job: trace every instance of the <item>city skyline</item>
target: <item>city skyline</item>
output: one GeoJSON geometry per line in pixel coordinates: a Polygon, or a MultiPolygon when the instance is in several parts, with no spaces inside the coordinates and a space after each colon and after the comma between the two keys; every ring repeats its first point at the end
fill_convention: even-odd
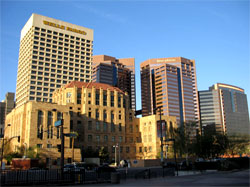
{"type": "Polygon", "coordinates": [[[249,95],[249,16],[249,1],[209,1],[203,3],[195,1],[182,2],[162,1],[150,2],[152,1],[123,2],[125,1],[115,2],[109,1],[105,3],[100,1],[88,2],[74,2],[64,1],[58,4],[57,1],[51,2],[35,2],[23,1],[19,2],[9,1],[1,1],[1,10],[2,14],[1,19],[1,49],[0,88],[1,92],[0,99],[3,100],[6,92],[15,92],[16,88],[18,58],[19,54],[20,38],[20,33],[25,24],[28,20],[32,13],[35,13],[61,20],[89,28],[94,30],[94,38],[93,55],[99,55],[104,54],[121,58],[127,58],[131,57],[135,58],[136,78],[136,100],[137,110],[141,108],[140,63],[151,58],[159,58],[180,56],[185,58],[194,59],[196,62],[196,67],[198,90],[205,90],[211,85],[217,83],[223,83],[237,86],[244,89],[246,94],[249,95]],[[177,14],[173,14],[175,9],[178,8],[177,14]],[[67,10],[70,14],[68,15],[63,13],[67,10]],[[25,12],[21,11],[25,7],[25,12]],[[58,11],[54,10],[56,6],[58,11]]]}

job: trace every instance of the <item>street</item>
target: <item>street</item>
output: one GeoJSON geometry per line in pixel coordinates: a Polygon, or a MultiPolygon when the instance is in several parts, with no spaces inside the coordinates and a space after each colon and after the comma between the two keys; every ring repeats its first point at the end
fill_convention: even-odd
{"type": "Polygon", "coordinates": [[[142,179],[138,180],[132,179],[123,181],[122,180],[120,184],[107,184],[83,185],[84,186],[137,186],[249,186],[249,175],[250,170],[245,170],[241,171],[232,171],[210,172],[202,174],[192,175],[186,175],[175,177],[156,178],[148,179],[142,179]]]}

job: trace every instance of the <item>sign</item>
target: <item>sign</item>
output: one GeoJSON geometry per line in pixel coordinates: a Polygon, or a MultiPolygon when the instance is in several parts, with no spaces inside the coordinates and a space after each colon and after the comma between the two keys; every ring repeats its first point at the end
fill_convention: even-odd
{"type": "Polygon", "coordinates": [[[160,120],[158,121],[157,122],[157,137],[161,137],[161,128],[162,130],[162,137],[166,137],[166,121],[165,120],[161,120],[162,124],[160,124],[160,120]]]}
{"type": "Polygon", "coordinates": [[[62,125],[61,120],[59,120],[55,122],[54,125],[56,127],[61,126],[62,125]]]}
{"type": "Polygon", "coordinates": [[[167,62],[172,61],[170,62],[175,61],[177,60],[175,59],[157,59],[156,62],[167,62]]]}
{"type": "Polygon", "coordinates": [[[47,25],[57,28],[61,28],[60,29],[69,31],[85,35],[86,35],[88,34],[84,31],[69,27],[68,27],[54,23],[47,21],[43,21],[44,24],[47,25]]]}

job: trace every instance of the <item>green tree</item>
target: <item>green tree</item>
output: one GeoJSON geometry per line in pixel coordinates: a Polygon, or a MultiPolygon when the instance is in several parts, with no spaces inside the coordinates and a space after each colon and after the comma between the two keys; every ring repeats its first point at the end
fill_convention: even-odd
{"type": "Polygon", "coordinates": [[[250,141],[249,136],[245,135],[246,136],[234,135],[230,135],[232,136],[228,136],[228,144],[226,152],[227,154],[233,156],[234,158],[234,154],[235,155],[250,154],[250,141]]]}
{"type": "Polygon", "coordinates": [[[109,154],[107,150],[103,147],[101,147],[101,149],[99,151],[99,156],[101,163],[108,162],[109,158],[109,154]]]}

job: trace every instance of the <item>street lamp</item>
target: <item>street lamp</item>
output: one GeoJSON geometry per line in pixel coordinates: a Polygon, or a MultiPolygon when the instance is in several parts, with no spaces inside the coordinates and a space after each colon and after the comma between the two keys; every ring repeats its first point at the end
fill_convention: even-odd
{"type": "Polygon", "coordinates": [[[118,144],[112,146],[115,148],[115,164],[117,167],[117,159],[116,148],[120,147],[119,146],[118,144]]]}
{"type": "Polygon", "coordinates": [[[2,171],[2,166],[3,162],[2,161],[3,161],[4,151],[4,137],[5,131],[7,128],[8,127],[12,125],[11,124],[7,124],[7,127],[5,128],[4,129],[3,135],[2,146],[1,159],[1,169],[2,171]]]}
{"type": "MultiPolygon", "coordinates": [[[[62,162],[60,162],[61,172],[62,176],[63,174],[64,160],[64,139],[63,124],[64,126],[63,112],[60,113],[62,113],[61,124],[58,126],[61,126],[60,130],[61,144],[61,157],[60,161],[62,162]]],[[[58,110],[56,109],[52,109],[52,111],[56,112],[58,110]]]]}
{"type": "Polygon", "coordinates": [[[27,143],[23,143],[25,146],[25,154],[24,158],[26,158],[27,154],[27,143]]]}
{"type": "Polygon", "coordinates": [[[155,110],[156,112],[159,108],[160,112],[160,136],[161,146],[160,144],[161,150],[161,162],[163,166],[163,134],[162,130],[163,132],[162,127],[162,123],[161,114],[161,110],[162,106],[158,106],[160,107],[156,107],[155,110]]]}

